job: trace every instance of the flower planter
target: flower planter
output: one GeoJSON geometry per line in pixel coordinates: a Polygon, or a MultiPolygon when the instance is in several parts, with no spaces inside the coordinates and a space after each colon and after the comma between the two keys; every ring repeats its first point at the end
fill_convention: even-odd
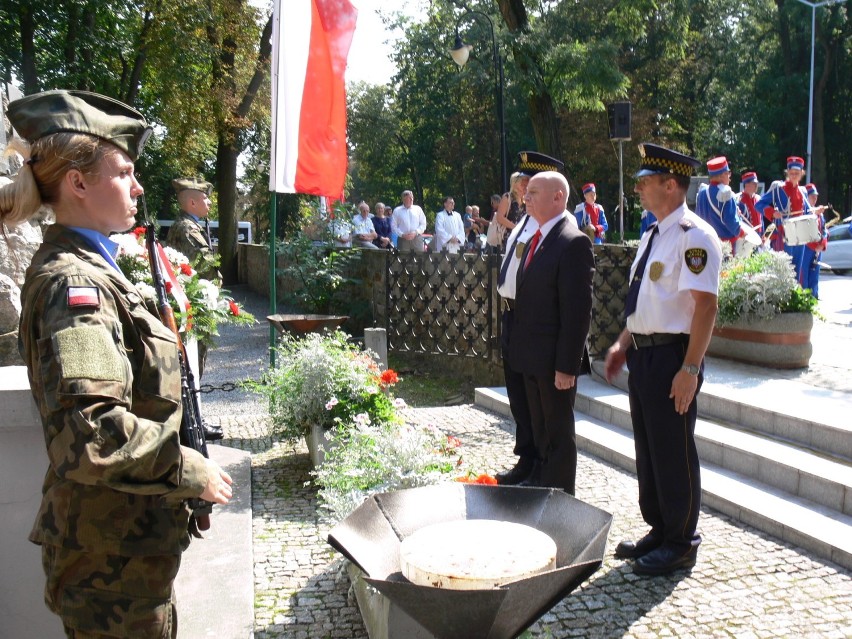
{"type": "Polygon", "coordinates": [[[773,368],[787,369],[807,367],[813,350],[810,338],[813,321],[812,313],[800,312],[798,313],[782,313],[770,320],[746,321],[742,320],[714,328],[707,355],[773,368]]]}

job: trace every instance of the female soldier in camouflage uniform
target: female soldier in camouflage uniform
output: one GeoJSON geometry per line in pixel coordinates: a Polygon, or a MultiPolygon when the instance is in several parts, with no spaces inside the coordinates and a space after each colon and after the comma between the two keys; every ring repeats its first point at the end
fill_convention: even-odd
{"type": "Polygon", "coordinates": [[[20,352],[27,366],[33,395],[41,414],[50,464],[44,479],[42,504],[29,539],[40,546],[47,579],[45,597],[48,607],[61,617],[68,637],[78,639],[110,637],[168,638],[177,636],[172,587],[183,551],[189,543],[187,498],[196,497],[223,504],[231,498],[230,477],[217,464],[180,445],[178,430],[181,418],[179,366],[175,338],[149,309],[153,308],[115,266],[116,245],[107,238],[110,233],[124,231],[133,226],[137,199],[144,191],[135,178],[133,165],[150,131],[141,114],[110,98],[78,91],[51,91],[25,97],[9,104],[9,119],[27,143],[16,143],[26,162],[14,181],[0,189],[0,219],[10,225],[29,218],[43,203],[53,209],[57,222],[45,231],[44,241],[32,260],[21,295],[20,352]]]}

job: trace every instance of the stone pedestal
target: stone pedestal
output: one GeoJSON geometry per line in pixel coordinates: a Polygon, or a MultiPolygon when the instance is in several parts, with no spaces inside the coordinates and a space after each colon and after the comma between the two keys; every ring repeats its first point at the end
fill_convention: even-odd
{"type": "Polygon", "coordinates": [[[42,569],[40,548],[27,540],[41,500],[41,487],[48,464],[41,420],[31,396],[25,367],[21,366],[0,367],[0,404],[3,408],[3,417],[0,421],[0,504],[0,624],[0,636],[18,639],[59,639],[65,636],[59,619],[46,608],[43,598],[45,579],[42,569]]]}
{"type": "Polygon", "coordinates": [[[377,357],[377,364],[384,370],[388,369],[388,356],[387,333],[386,329],[380,328],[364,328],[364,347],[374,352],[377,357]]]}

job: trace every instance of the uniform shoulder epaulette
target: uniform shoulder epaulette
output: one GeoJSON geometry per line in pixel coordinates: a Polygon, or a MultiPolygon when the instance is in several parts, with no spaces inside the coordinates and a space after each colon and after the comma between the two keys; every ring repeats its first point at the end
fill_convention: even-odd
{"type": "Polygon", "coordinates": [[[692,221],[684,218],[679,221],[679,225],[683,231],[688,231],[696,227],[695,223],[692,221]]]}

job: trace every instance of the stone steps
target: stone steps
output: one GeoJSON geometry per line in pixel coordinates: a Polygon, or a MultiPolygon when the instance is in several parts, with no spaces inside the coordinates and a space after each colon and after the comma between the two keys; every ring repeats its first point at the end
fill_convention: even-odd
{"type": "MultiPolygon", "coordinates": [[[[696,439],[702,463],[702,487],[704,504],[758,529],[813,552],[852,570],[852,464],[845,457],[832,455],[774,435],[713,419],[706,419],[702,413],[696,425],[696,439]]],[[[576,403],[577,437],[579,449],[635,473],[635,458],[627,394],[624,390],[584,376],[580,382],[576,403]]],[[[481,388],[476,390],[476,404],[510,417],[505,388],[481,388]]],[[[790,420],[788,427],[795,431],[798,424],[816,433],[833,431],[807,421],[797,424],[789,415],[783,419],[764,408],[768,416],[762,423],[769,424],[790,420]]],[[[705,403],[713,404],[716,412],[743,412],[742,406],[730,407],[728,399],[709,393],[705,403]]],[[[625,383],[626,375],[616,383],[625,383]]]]}

